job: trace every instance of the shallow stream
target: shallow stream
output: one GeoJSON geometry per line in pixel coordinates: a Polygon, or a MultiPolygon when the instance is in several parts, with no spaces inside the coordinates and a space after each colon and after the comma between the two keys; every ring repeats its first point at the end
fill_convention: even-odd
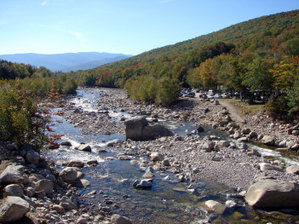
{"type": "MultiPolygon", "coordinates": [[[[204,223],[209,220],[213,223],[288,223],[288,216],[281,213],[268,217],[267,213],[262,212],[258,212],[249,207],[240,207],[239,209],[227,210],[222,214],[212,213],[207,213],[202,206],[203,202],[210,199],[225,203],[227,193],[232,193],[223,187],[213,183],[204,182],[192,192],[187,190],[186,184],[180,183],[175,175],[167,172],[161,173],[156,172],[153,182],[153,187],[149,190],[138,190],[132,187],[133,181],[142,176],[144,172],[141,172],[138,165],[131,165],[129,160],[119,160],[116,153],[111,152],[99,153],[95,150],[104,145],[107,141],[115,139],[124,140],[125,136],[116,134],[108,135],[85,135],[73,125],[60,116],[54,116],[52,121],[61,119],[62,123],[56,123],[53,127],[55,134],[63,134],[63,141],[69,141],[73,144],[71,148],[61,146],[59,149],[50,151],[46,154],[47,158],[54,159],[59,165],[59,161],[68,161],[76,159],[86,162],[90,160],[96,160],[100,163],[96,166],[87,167],[83,169],[84,174],[84,178],[90,181],[90,186],[79,190],[81,194],[80,201],[91,209],[97,209],[99,204],[109,207],[113,213],[129,216],[133,223],[167,223],[171,224],[180,223],[204,223]],[[72,149],[77,146],[82,142],[89,144],[93,149],[92,153],[82,152],[72,149]]],[[[78,90],[78,94],[72,101],[76,107],[80,107],[91,112],[97,112],[97,101],[103,91],[96,89],[91,90],[78,90]]],[[[196,126],[188,123],[176,123],[164,121],[173,131],[183,136],[196,130],[196,126]]],[[[292,163],[298,163],[298,161],[283,157],[275,151],[255,146],[250,146],[255,148],[262,153],[268,153],[292,163]]],[[[132,116],[127,113],[118,111],[109,111],[109,115],[115,119],[132,116]]],[[[225,135],[210,128],[205,127],[206,132],[201,135],[213,134],[227,139],[225,135]]],[[[237,202],[243,204],[243,201],[237,202]]]]}

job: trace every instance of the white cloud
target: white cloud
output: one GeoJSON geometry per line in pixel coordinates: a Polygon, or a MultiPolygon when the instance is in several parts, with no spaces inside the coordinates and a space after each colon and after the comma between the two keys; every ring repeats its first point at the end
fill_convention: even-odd
{"type": "Polygon", "coordinates": [[[86,40],[81,33],[73,31],[65,31],[68,33],[72,35],[78,40],[82,43],[85,43],[86,41],[86,40]]]}
{"type": "Polygon", "coordinates": [[[41,4],[41,6],[43,6],[47,5],[48,1],[49,0],[43,0],[41,4]]]}

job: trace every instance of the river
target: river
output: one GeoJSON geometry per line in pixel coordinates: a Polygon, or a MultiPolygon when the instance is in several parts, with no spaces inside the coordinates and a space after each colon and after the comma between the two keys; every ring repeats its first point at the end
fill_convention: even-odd
{"type": "MultiPolygon", "coordinates": [[[[55,134],[62,135],[62,141],[68,141],[72,143],[72,148],[62,146],[58,149],[47,152],[46,157],[55,160],[58,165],[64,161],[68,161],[76,159],[85,162],[95,159],[100,163],[96,166],[85,167],[83,170],[84,174],[84,178],[90,181],[90,187],[79,189],[81,195],[79,201],[90,209],[96,211],[99,205],[103,206],[107,206],[115,213],[128,216],[133,223],[205,223],[209,222],[216,223],[287,223],[289,216],[282,213],[270,215],[266,212],[262,211],[257,211],[246,205],[242,199],[234,199],[239,206],[233,209],[226,209],[224,213],[208,212],[203,208],[203,202],[212,199],[220,202],[224,204],[227,199],[227,195],[232,192],[224,187],[214,183],[203,182],[192,191],[188,190],[185,183],[179,182],[177,177],[172,172],[155,172],[155,176],[152,188],[147,190],[141,190],[133,188],[132,183],[143,175],[144,171],[139,169],[138,165],[131,165],[130,160],[119,160],[116,152],[99,153],[98,150],[104,147],[106,142],[114,139],[118,139],[124,142],[125,136],[115,133],[107,135],[92,135],[84,134],[72,124],[68,122],[61,116],[56,115],[52,117],[55,134]],[[89,144],[92,148],[92,152],[83,152],[73,149],[82,142],[89,144]],[[59,120],[59,123],[53,122],[59,120]]],[[[86,111],[97,113],[98,99],[104,91],[97,89],[91,90],[78,90],[77,95],[70,100],[76,107],[81,108],[86,111]]],[[[178,123],[165,120],[162,123],[168,126],[171,130],[180,135],[183,136],[196,130],[196,126],[189,123],[178,123]]],[[[270,155],[280,159],[285,162],[299,164],[297,158],[287,157],[282,156],[279,152],[253,145],[250,145],[266,156],[270,155]]],[[[113,119],[132,118],[131,114],[117,110],[109,110],[109,114],[113,119]]],[[[229,139],[226,135],[211,128],[205,126],[205,132],[200,135],[212,134],[216,135],[223,139],[229,139]]]]}

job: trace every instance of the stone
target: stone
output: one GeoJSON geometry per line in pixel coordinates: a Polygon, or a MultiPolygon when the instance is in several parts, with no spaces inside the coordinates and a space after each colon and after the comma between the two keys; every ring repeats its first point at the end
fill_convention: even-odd
{"type": "Polygon", "coordinates": [[[246,202],[251,206],[259,208],[284,208],[299,207],[299,188],[298,184],[294,183],[288,182],[272,179],[261,179],[257,181],[257,182],[250,186],[245,196],[246,202]]]}
{"type": "Polygon", "coordinates": [[[258,134],[256,132],[252,131],[248,134],[248,138],[251,139],[253,139],[258,137],[258,134]]]}
{"type": "Polygon", "coordinates": [[[136,160],[131,160],[130,163],[132,165],[137,165],[138,163],[138,161],[136,160]]]}
{"type": "Polygon", "coordinates": [[[99,163],[98,162],[97,160],[89,160],[91,161],[87,161],[87,164],[90,166],[95,166],[99,163]]]}
{"type": "Polygon", "coordinates": [[[59,205],[53,205],[53,209],[59,213],[65,213],[65,210],[63,206],[59,205]]]}
{"type": "Polygon", "coordinates": [[[292,135],[298,136],[299,134],[299,130],[292,130],[292,135]]]}
{"type": "Polygon", "coordinates": [[[91,152],[91,147],[87,144],[81,144],[78,148],[79,151],[91,152]]]}
{"type": "Polygon", "coordinates": [[[216,212],[218,214],[222,214],[224,212],[225,208],[226,207],[222,204],[216,201],[212,200],[209,200],[204,203],[207,208],[208,211],[216,212]]]}
{"type": "Polygon", "coordinates": [[[11,222],[20,220],[25,214],[29,211],[30,207],[29,203],[20,197],[13,196],[9,196],[0,201],[0,222],[11,222]]]}
{"type": "Polygon", "coordinates": [[[219,101],[218,100],[214,100],[213,104],[216,105],[220,105],[219,101]]]}
{"type": "Polygon", "coordinates": [[[235,201],[231,200],[227,200],[225,203],[225,206],[228,208],[236,208],[237,207],[237,203],[235,201]]]}
{"type": "Polygon", "coordinates": [[[222,160],[224,158],[220,155],[216,155],[212,157],[212,161],[217,161],[218,162],[222,160]]]}
{"type": "Polygon", "coordinates": [[[134,181],[133,185],[135,188],[146,189],[151,188],[152,186],[152,180],[150,179],[146,179],[138,180],[138,179],[134,181]]]}
{"type": "Polygon", "coordinates": [[[119,214],[115,214],[111,216],[111,223],[114,224],[131,224],[133,223],[129,220],[130,219],[124,216],[120,216],[119,214]]]}
{"type": "Polygon", "coordinates": [[[230,145],[231,144],[227,141],[225,140],[221,140],[219,141],[218,141],[217,145],[220,147],[229,147],[230,145]]]}
{"type": "Polygon", "coordinates": [[[23,197],[24,195],[24,194],[23,190],[21,186],[17,184],[9,184],[11,185],[7,185],[4,189],[4,192],[5,196],[14,196],[23,197]]]}
{"type": "Polygon", "coordinates": [[[22,165],[10,165],[6,167],[0,175],[0,183],[5,185],[10,184],[14,184],[23,183],[21,182],[25,179],[22,176],[24,170],[24,166],[22,165]]]}
{"type": "Polygon", "coordinates": [[[286,168],[286,171],[287,173],[299,175],[299,166],[294,164],[295,165],[292,165],[286,168]]]}
{"type": "Polygon", "coordinates": [[[145,172],[145,174],[143,174],[142,178],[146,179],[150,179],[154,177],[155,176],[153,172],[154,172],[153,168],[152,167],[148,167],[145,172]]]}
{"type": "Polygon", "coordinates": [[[161,154],[157,152],[153,152],[152,154],[151,152],[150,159],[155,162],[156,161],[162,161],[164,158],[165,157],[161,154]]]}
{"type": "Polygon", "coordinates": [[[197,128],[197,130],[199,133],[204,132],[204,128],[200,126],[197,128]]]}
{"type": "Polygon", "coordinates": [[[260,169],[262,171],[270,170],[274,170],[282,172],[283,170],[282,168],[268,163],[259,163],[260,169]]]}
{"type": "Polygon", "coordinates": [[[143,118],[134,119],[126,121],[125,124],[126,126],[125,131],[126,135],[126,139],[130,139],[136,141],[143,141],[156,139],[160,137],[169,136],[173,136],[173,134],[170,130],[163,126],[158,124],[154,125],[149,125],[148,121],[143,117],[143,118]]]}
{"type": "Polygon", "coordinates": [[[71,142],[67,141],[63,141],[65,142],[61,142],[60,145],[64,146],[68,146],[68,147],[72,146],[71,142]]]}
{"type": "Polygon", "coordinates": [[[84,179],[79,179],[77,183],[77,186],[79,187],[88,188],[86,187],[90,186],[90,182],[88,180],[84,179]]]}
{"type": "Polygon", "coordinates": [[[68,164],[67,166],[69,167],[73,167],[82,168],[84,167],[84,162],[83,162],[79,160],[71,160],[68,164]]]}
{"type": "Polygon", "coordinates": [[[39,153],[33,150],[31,150],[26,153],[26,158],[27,162],[31,163],[35,165],[39,165],[40,156],[39,153]]]}
{"type": "Polygon", "coordinates": [[[76,210],[78,209],[77,204],[72,201],[71,198],[67,198],[63,197],[62,201],[60,202],[60,206],[61,206],[66,210],[70,210],[74,209],[76,210]]]}
{"type": "Polygon", "coordinates": [[[264,135],[266,136],[263,136],[262,140],[261,138],[261,143],[265,144],[266,145],[274,146],[275,144],[275,138],[272,136],[264,135]]]}
{"type": "Polygon", "coordinates": [[[208,152],[210,152],[214,149],[215,143],[211,141],[207,141],[202,144],[202,149],[208,152]]]}
{"type": "Polygon", "coordinates": [[[120,139],[113,139],[113,140],[106,142],[106,146],[108,147],[112,147],[122,142],[120,139]]]}
{"type": "Polygon", "coordinates": [[[162,162],[163,166],[170,166],[171,165],[169,159],[164,159],[162,162]]]}
{"type": "Polygon", "coordinates": [[[248,128],[244,129],[242,129],[241,133],[242,131],[242,134],[246,135],[250,133],[252,131],[248,128]]]}
{"type": "Polygon", "coordinates": [[[43,191],[47,194],[49,194],[53,193],[54,185],[54,183],[50,180],[46,179],[42,179],[36,182],[34,182],[35,192],[38,192],[43,191]]]}
{"type": "Polygon", "coordinates": [[[79,179],[82,175],[82,174],[79,169],[80,168],[72,167],[68,167],[64,169],[59,172],[59,176],[61,177],[63,181],[67,182],[71,182],[79,179]]]}
{"type": "Polygon", "coordinates": [[[235,131],[234,135],[233,136],[234,139],[237,139],[241,137],[241,133],[239,131],[235,131]]]}

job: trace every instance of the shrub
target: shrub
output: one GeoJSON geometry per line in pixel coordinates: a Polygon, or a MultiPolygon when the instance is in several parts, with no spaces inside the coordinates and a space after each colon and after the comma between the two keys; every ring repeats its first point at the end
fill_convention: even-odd
{"type": "Polygon", "coordinates": [[[25,91],[21,91],[15,88],[9,88],[8,87],[0,89],[0,141],[13,141],[19,144],[21,144],[27,141],[30,141],[42,135],[42,129],[45,121],[42,117],[38,116],[38,112],[37,103],[31,98],[26,95],[25,91]]]}

